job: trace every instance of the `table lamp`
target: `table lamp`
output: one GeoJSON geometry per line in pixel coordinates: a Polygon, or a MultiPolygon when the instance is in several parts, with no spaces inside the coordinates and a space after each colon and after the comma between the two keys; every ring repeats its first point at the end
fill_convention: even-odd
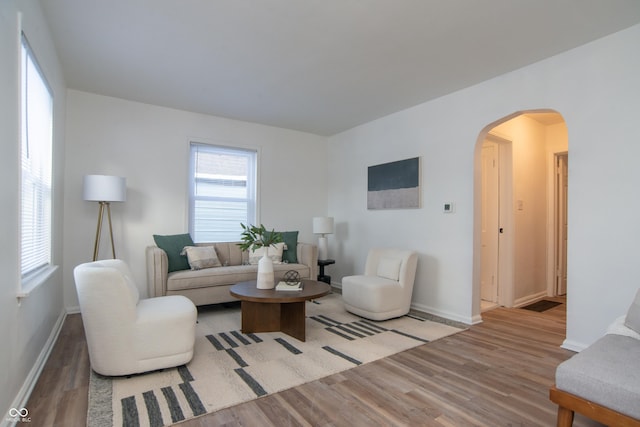
{"type": "Polygon", "coordinates": [[[333,234],[334,222],[334,217],[313,217],[313,234],[320,234],[318,245],[318,257],[320,260],[324,260],[328,259],[328,244],[326,234],[333,234]]]}
{"type": "Polygon", "coordinates": [[[101,231],[105,208],[107,212],[112,250],[112,254],[114,259],[116,258],[113,236],[110,209],[110,202],[122,202],[126,201],[126,178],[117,176],[97,175],[85,175],[83,181],[83,199],[87,201],[95,201],[99,202],[99,209],[98,218],[94,248],[93,261],[97,261],[101,231]]]}

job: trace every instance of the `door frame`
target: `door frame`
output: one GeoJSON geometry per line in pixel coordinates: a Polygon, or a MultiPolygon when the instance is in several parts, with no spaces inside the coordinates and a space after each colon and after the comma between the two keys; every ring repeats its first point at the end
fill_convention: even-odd
{"type": "MultiPolygon", "coordinates": [[[[558,253],[557,253],[559,234],[559,210],[558,201],[559,195],[558,186],[560,183],[560,178],[557,173],[557,162],[560,157],[568,156],[568,151],[549,152],[549,165],[548,169],[549,173],[548,183],[550,188],[548,190],[549,198],[547,218],[548,216],[548,231],[547,286],[547,296],[556,296],[556,282],[558,253]]],[[[564,196],[568,197],[568,193],[564,196]]]]}
{"type": "Polygon", "coordinates": [[[472,307],[472,324],[482,323],[480,285],[481,277],[481,229],[482,189],[481,152],[483,143],[487,139],[497,142],[505,149],[500,150],[500,163],[503,168],[501,174],[503,181],[500,185],[500,201],[501,225],[505,232],[500,235],[499,248],[504,258],[499,260],[498,283],[499,289],[498,304],[513,307],[514,290],[513,285],[514,270],[513,266],[514,258],[514,246],[513,233],[514,227],[513,208],[513,178],[512,141],[493,130],[496,126],[517,116],[522,113],[515,113],[488,125],[481,131],[476,142],[474,154],[474,174],[473,189],[474,193],[473,238],[473,268],[471,303],[472,307]]]}
{"type": "Polygon", "coordinates": [[[499,228],[503,228],[503,233],[498,233],[498,304],[507,307],[513,307],[514,303],[514,253],[513,238],[514,230],[513,205],[513,180],[512,141],[506,138],[500,136],[494,132],[490,132],[486,135],[485,139],[498,144],[499,168],[499,228]]]}
{"type": "Polygon", "coordinates": [[[483,140],[481,151],[481,173],[482,177],[481,184],[481,264],[480,287],[480,297],[483,304],[489,302],[496,305],[500,304],[499,297],[501,293],[499,287],[499,273],[500,261],[499,252],[500,235],[499,230],[501,226],[500,221],[500,159],[500,144],[493,139],[488,137],[483,140]]]}
{"type": "MultiPolygon", "coordinates": [[[[481,168],[481,147],[486,137],[491,133],[495,136],[509,140],[493,130],[499,125],[523,114],[542,113],[560,113],[553,109],[534,109],[530,110],[520,110],[492,122],[482,128],[478,135],[474,149],[473,202],[473,241],[472,282],[471,304],[472,314],[471,322],[474,324],[482,322],[480,289],[481,261],[481,168]]],[[[511,271],[503,273],[503,277],[509,278],[511,286],[506,286],[502,294],[504,296],[505,306],[513,306],[515,291],[513,287],[514,281],[513,277],[514,271],[514,248],[513,231],[515,226],[513,214],[515,209],[511,190],[509,204],[509,211],[504,219],[505,231],[509,230],[502,245],[506,252],[510,253],[512,257],[508,262],[503,262],[504,266],[511,265],[511,271]]],[[[553,161],[553,155],[549,155],[550,166],[553,161]]],[[[506,197],[503,205],[507,206],[506,197]]],[[[564,150],[569,151],[567,146],[564,150]]],[[[553,184],[548,182],[549,187],[553,184]]]]}

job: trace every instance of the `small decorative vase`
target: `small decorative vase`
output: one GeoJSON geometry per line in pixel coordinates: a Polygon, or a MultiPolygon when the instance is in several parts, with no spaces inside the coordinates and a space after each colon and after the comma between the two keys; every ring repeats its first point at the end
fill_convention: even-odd
{"type": "Polygon", "coordinates": [[[257,289],[272,289],[275,287],[274,278],[274,272],[272,259],[267,255],[266,250],[265,253],[258,263],[257,284],[257,289]]]}

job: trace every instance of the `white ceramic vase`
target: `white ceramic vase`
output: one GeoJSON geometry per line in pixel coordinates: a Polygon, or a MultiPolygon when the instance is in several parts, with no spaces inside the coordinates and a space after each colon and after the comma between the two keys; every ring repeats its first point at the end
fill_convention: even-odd
{"type": "Polygon", "coordinates": [[[267,255],[266,250],[265,253],[260,259],[258,263],[257,284],[257,289],[272,289],[275,287],[274,278],[274,272],[272,259],[267,255]]]}

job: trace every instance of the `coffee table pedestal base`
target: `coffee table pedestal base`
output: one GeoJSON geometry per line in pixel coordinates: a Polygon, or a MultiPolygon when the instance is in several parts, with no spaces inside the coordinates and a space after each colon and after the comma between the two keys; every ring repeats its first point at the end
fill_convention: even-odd
{"type": "Polygon", "coordinates": [[[306,319],[305,306],[305,302],[275,303],[265,303],[246,301],[242,301],[241,305],[242,321],[242,333],[275,332],[280,331],[301,341],[305,342],[305,323],[306,319]]]}

